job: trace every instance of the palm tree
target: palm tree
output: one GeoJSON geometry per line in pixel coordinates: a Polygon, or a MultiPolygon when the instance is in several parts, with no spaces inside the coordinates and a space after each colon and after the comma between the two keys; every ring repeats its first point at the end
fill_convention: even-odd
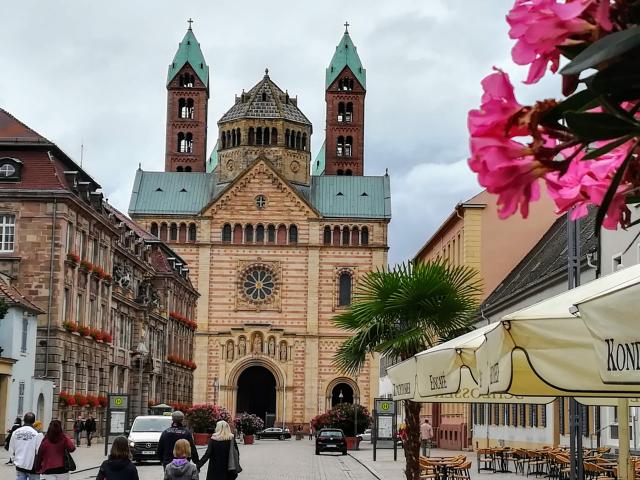
{"type": "MultiPolygon", "coordinates": [[[[368,354],[377,353],[404,360],[447,339],[452,338],[470,328],[478,303],[481,286],[475,270],[465,266],[454,266],[443,260],[438,259],[424,263],[399,265],[390,271],[378,271],[370,273],[364,278],[356,294],[354,301],[345,312],[334,318],[335,325],[349,332],[350,337],[339,348],[334,358],[334,365],[347,374],[357,374],[364,365],[368,354]]],[[[408,438],[405,444],[406,480],[419,480],[420,420],[420,402],[404,401],[408,438]]]]}

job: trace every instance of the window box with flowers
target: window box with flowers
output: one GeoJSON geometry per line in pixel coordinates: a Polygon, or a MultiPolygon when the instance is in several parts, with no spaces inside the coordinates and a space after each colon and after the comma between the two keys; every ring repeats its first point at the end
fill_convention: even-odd
{"type": "Polygon", "coordinates": [[[69,252],[66,257],[67,261],[74,267],[78,265],[80,261],[80,256],[77,254],[73,252],[69,252]]]}
{"type": "Polygon", "coordinates": [[[106,396],[102,396],[102,395],[97,397],[98,399],[99,404],[101,408],[105,408],[107,406],[108,400],[106,396]]]}
{"type": "Polygon", "coordinates": [[[69,393],[65,391],[61,391],[59,394],[59,403],[63,406],[72,406],[76,405],[76,402],[74,396],[69,393]]]}
{"type": "Polygon", "coordinates": [[[87,395],[86,397],[88,405],[91,407],[92,407],[96,408],[100,406],[99,398],[97,396],[91,395],[87,395]]]}
{"type": "Polygon", "coordinates": [[[88,326],[84,325],[82,325],[78,327],[78,333],[84,337],[90,337],[91,330],[88,326]]]}
{"type": "Polygon", "coordinates": [[[80,268],[86,271],[87,272],[92,272],[94,267],[94,265],[90,262],[86,260],[82,260],[80,263],[80,268]]]}
{"type": "Polygon", "coordinates": [[[85,406],[89,404],[89,402],[87,396],[81,393],[75,393],[74,396],[75,401],[78,406],[85,406]]]}
{"type": "Polygon", "coordinates": [[[71,333],[78,333],[78,331],[79,327],[77,323],[70,321],[67,321],[63,322],[63,328],[67,331],[71,333]]]}

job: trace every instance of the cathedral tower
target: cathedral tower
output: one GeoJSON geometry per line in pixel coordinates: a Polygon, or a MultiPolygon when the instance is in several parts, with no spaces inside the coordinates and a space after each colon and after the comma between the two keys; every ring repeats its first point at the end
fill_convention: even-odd
{"type": "Polygon", "coordinates": [[[347,22],[344,34],[326,71],[325,93],[326,109],[325,175],[349,175],[362,176],[364,172],[364,112],[366,89],[366,71],[363,67],[355,47],[348,32],[347,22]]]}
{"type": "Polygon", "coordinates": [[[167,86],[167,107],[165,171],[170,172],[180,171],[193,172],[205,172],[207,124],[207,117],[209,93],[209,70],[197,40],[190,25],[168,69],[167,86]]]}

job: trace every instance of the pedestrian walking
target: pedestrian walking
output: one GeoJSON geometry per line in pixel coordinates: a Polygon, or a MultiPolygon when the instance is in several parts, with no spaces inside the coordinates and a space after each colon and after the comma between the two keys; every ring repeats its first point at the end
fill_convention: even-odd
{"type": "MultiPolygon", "coordinates": [[[[22,420],[20,417],[16,417],[14,423],[8,433],[5,439],[4,447],[8,452],[9,448],[9,443],[13,432],[22,426],[22,420]]],[[[9,461],[5,463],[8,465],[12,465],[13,463],[12,459],[10,458],[9,457],[9,461]]]]}
{"type": "Polygon", "coordinates": [[[76,448],[73,442],[63,431],[61,422],[58,420],[52,420],[49,425],[47,432],[38,450],[37,463],[35,470],[39,473],[44,475],[44,480],[69,480],[69,473],[73,468],[70,464],[68,457],[69,453],[75,451],[76,448]]]}
{"type": "Polygon", "coordinates": [[[9,455],[12,459],[16,469],[16,480],[39,480],[40,475],[35,472],[34,467],[36,454],[43,439],[42,433],[38,433],[33,427],[35,420],[35,413],[29,412],[23,416],[23,426],[15,430],[12,435],[9,444],[9,455]]]}
{"type": "Polygon", "coordinates": [[[239,461],[239,452],[237,444],[228,424],[226,421],[221,420],[217,422],[215,431],[208,443],[207,449],[204,455],[198,464],[198,471],[209,461],[206,480],[234,480],[242,470],[239,461]]]}
{"type": "Polygon", "coordinates": [[[82,418],[82,415],[78,415],[77,419],[76,420],[73,425],[73,429],[75,440],[76,446],[80,447],[81,443],[81,440],[82,432],[85,428],[85,424],[82,418]]]}
{"type": "Polygon", "coordinates": [[[96,430],[96,422],[93,416],[89,415],[88,419],[84,422],[84,428],[86,431],[87,443],[87,447],[91,447],[91,444],[92,438],[96,430]]]}
{"type": "Polygon", "coordinates": [[[196,465],[189,460],[191,453],[191,447],[187,439],[180,439],[176,441],[173,451],[174,459],[166,466],[164,480],[199,480],[199,471],[196,465]]]}
{"type": "Polygon", "coordinates": [[[180,439],[184,439],[188,441],[191,447],[191,453],[190,457],[193,462],[197,464],[199,460],[199,456],[190,431],[183,425],[184,421],[184,414],[180,411],[174,411],[172,414],[172,425],[163,431],[160,437],[157,449],[157,455],[160,459],[164,469],[173,459],[173,451],[176,441],[180,439]]]}
{"type": "Polygon", "coordinates": [[[431,441],[433,436],[433,429],[430,424],[428,419],[425,419],[423,424],[421,425],[420,432],[421,443],[422,455],[426,457],[430,456],[431,441]]]}
{"type": "Polygon", "coordinates": [[[131,454],[127,438],[123,436],[119,436],[114,439],[108,459],[101,464],[96,480],[139,480],[137,469],[131,460],[131,454]]]}

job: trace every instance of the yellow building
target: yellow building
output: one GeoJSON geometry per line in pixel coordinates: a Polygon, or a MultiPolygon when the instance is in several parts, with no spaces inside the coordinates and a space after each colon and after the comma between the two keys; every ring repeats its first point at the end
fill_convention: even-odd
{"type": "MultiPolygon", "coordinates": [[[[324,146],[314,163],[314,175],[310,175],[312,125],[298,106],[298,100],[273,82],[267,72],[255,86],[237,95],[228,112],[220,119],[217,144],[208,161],[198,153],[206,137],[206,102],[209,98],[208,69],[191,28],[186,34],[169,69],[166,172],[137,171],[129,211],[134,220],[172,246],[187,263],[200,295],[197,308],[198,332],[196,336],[194,402],[215,402],[235,413],[250,411],[278,423],[307,425],[310,419],[340,401],[370,405],[378,390],[377,360],[370,358],[358,378],[341,375],[332,364],[333,355],[347,335],[333,325],[332,318],[350,303],[352,293],[365,273],[387,266],[387,226],[390,219],[389,176],[359,176],[356,168],[343,175],[324,175],[324,146]]],[[[351,117],[342,113],[335,129],[363,129],[363,123],[348,124],[364,112],[353,112],[355,90],[363,106],[365,72],[346,31],[326,73],[327,110],[349,104],[351,117]]],[[[351,152],[359,151],[357,130],[346,137],[338,134],[331,166],[344,158],[352,164],[351,152]]]]}

